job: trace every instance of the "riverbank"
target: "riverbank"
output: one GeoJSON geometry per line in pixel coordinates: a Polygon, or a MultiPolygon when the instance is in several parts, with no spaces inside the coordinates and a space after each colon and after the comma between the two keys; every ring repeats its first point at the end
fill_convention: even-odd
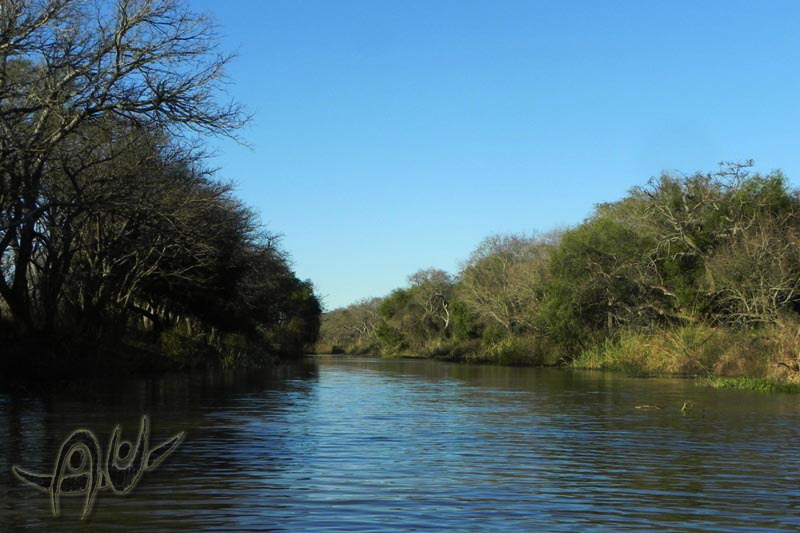
{"type": "Polygon", "coordinates": [[[329,352],[388,357],[418,357],[465,363],[481,363],[514,366],[556,366],[578,369],[608,370],[641,377],[667,376],[701,378],[704,384],[715,387],[778,392],[800,392],[800,329],[793,321],[754,329],[740,330],[696,324],[666,329],[660,328],[621,331],[618,335],[596,343],[575,355],[570,355],[545,339],[532,337],[507,337],[494,342],[472,339],[459,341],[439,340],[411,349],[387,350],[377,343],[359,344],[344,347],[317,346],[329,352]]]}
{"type": "Polygon", "coordinates": [[[715,388],[724,388],[750,390],[762,392],[772,392],[800,394],[800,383],[793,383],[776,381],[765,379],[741,377],[737,378],[730,378],[712,377],[701,381],[702,384],[715,388]]]}
{"type": "Polygon", "coordinates": [[[4,381],[52,381],[86,378],[92,379],[125,376],[139,377],[157,375],[169,372],[182,372],[205,369],[259,368],[283,360],[302,356],[305,350],[285,351],[264,342],[257,342],[244,336],[231,334],[219,336],[211,343],[206,335],[192,335],[176,329],[171,329],[156,335],[146,332],[131,332],[119,337],[105,337],[98,339],[88,339],[66,333],[35,336],[22,336],[6,330],[0,337],[0,378],[4,381]]]}

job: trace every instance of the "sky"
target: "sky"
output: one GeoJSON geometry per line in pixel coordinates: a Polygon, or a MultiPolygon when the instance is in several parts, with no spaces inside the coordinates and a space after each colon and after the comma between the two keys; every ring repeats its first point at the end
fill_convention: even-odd
{"type": "Polygon", "coordinates": [[[420,268],[436,267],[455,273],[480,241],[491,234],[541,231],[581,222],[597,203],[613,201],[662,172],[714,171],[718,162],[754,159],[759,172],[783,169],[793,185],[800,184],[800,2],[645,2],[377,0],[366,1],[188,0],[194,10],[210,14],[222,27],[221,49],[238,53],[228,70],[228,94],[255,115],[240,135],[249,147],[223,139],[209,139],[220,177],[235,181],[240,198],[259,212],[269,231],[281,234],[298,277],[311,279],[327,310],[390,292],[420,268]]]}

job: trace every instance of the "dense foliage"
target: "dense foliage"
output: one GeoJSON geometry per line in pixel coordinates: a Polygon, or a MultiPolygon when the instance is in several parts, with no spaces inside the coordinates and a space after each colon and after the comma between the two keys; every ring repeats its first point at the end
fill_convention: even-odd
{"type": "Polygon", "coordinates": [[[0,10],[0,319],[4,357],[33,344],[37,354],[45,344],[61,348],[72,341],[83,350],[134,345],[156,348],[182,364],[191,364],[204,354],[225,362],[254,361],[267,354],[300,353],[317,339],[320,308],[309,281],[297,280],[276,237],[264,231],[255,214],[234,197],[231,185],[218,180],[204,165],[202,134],[231,136],[248,118],[236,104],[222,104],[223,69],[229,58],[217,52],[214,25],[176,0],[122,0],[102,2],[91,0],[4,1],[0,10]]]}
{"type": "Polygon", "coordinates": [[[800,196],[779,171],[764,175],[747,172],[752,163],[722,165],[719,172],[688,175],[664,175],[632,190],[620,201],[599,205],[584,222],[572,228],[537,236],[492,236],[480,244],[455,278],[431,269],[409,277],[410,285],[382,298],[335,310],[324,315],[319,349],[447,356],[453,358],[531,364],[567,364],[605,368],[622,368],[643,373],[748,374],[787,378],[795,375],[800,367],[800,196]]]}

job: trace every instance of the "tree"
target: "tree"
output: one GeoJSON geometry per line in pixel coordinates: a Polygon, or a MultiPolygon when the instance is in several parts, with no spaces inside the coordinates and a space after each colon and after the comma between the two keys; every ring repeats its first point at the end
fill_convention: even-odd
{"type": "Polygon", "coordinates": [[[542,300],[550,253],[558,238],[557,233],[540,237],[530,237],[518,235],[497,235],[485,239],[472,254],[461,273],[458,298],[486,324],[497,324],[507,333],[533,332],[536,328],[538,313],[542,300]]]}
{"type": "Polygon", "coordinates": [[[413,299],[419,304],[423,311],[423,315],[420,320],[431,320],[440,324],[441,330],[445,331],[449,328],[451,318],[450,307],[454,283],[452,277],[445,271],[432,268],[416,271],[408,279],[413,299]]]}
{"type": "Polygon", "coordinates": [[[42,315],[36,307],[36,295],[43,285],[66,275],[62,272],[41,272],[42,265],[49,269],[48,257],[39,261],[39,267],[32,264],[48,236],[40,232],[47,216],[64,207],[77,207],[84,199],[78,186],[69,194],[47,183],[65,159],[82,160],[82,164],[70,166],[69,183],[77,184],[77,176],[89,171],[100,161],[115,157],[114,151],[103,150],[110,143],[93,133],[107,124],[122,123],[145,137],[159,130],[187,139],[191,132],[231,135],[246,119],[238,105],[218,103],[224,68],[230,57],[217,54],[215,29],[207,18],[193,13],[176,0],[119,0],[113,3],[83,0],[4,1],[0,15],[0,253],[3,269],[0,279],[0,292],[16,322],[28,329],[42,327],[42,315]],[[40,271],[35,279],[30,278],[35,269],[40,271]]]}
{"type": "Polygon", "coordinates": [[[734,235],[709,258],[708,265],[715,283],[711,294],[717,316],[725,323],[743,326],[778,322],[782,314],[797,309],[800,304],[800,231],[796,213],[782,219],[760,216],[734,235]]]}
{"type": "Polygon", "coordinates": [[[324,314],[322,318],[320,336],[320,342],[327,344],[332,348],[339,348],[344,349],[358,346],[367,343],[375,338],[377,329],[380,323],[380,319],[378,309],[382,300],[378,298],[371,298],[358,301],[346,307],[333,310],[324,314]]]}
{"type": "Polygon", "coordinates": [[[627,222],[641,235],[653,241],[653,247],[648,253],[650,274],[659,279],[653,287],[672,299],[675,306],[685,318],[695,319],[700,315],[710,312],[706,305],[711,302],[706,291],[714,291],[714,276],[707,262],[716,250],[747,229],[763,214],[780,218],[793,211],[797,203],[787,191],[784,177],[779,173],[751,176],[747,170],[753,161],[748,161],[742,164],[722,163],[719,172],[679,177],[664,175],[643,187],[633,189],[628,201],[635,202],[639,209],[628,209],[627,222]]]}

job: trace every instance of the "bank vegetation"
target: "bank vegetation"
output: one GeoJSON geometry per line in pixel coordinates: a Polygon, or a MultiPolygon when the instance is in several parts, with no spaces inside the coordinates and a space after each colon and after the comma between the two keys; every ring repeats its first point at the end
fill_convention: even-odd
{"type": "Polygon", "coordinates": [[[722,165],[718,171],[688,175],[664,174],[632,189],[619,201],[601,204],[579,225],[542,234],[491,236],[478,245],[456,276],[432,268],[410,275],[407,285],[382,298],[364,301],[324,314],[318,351],[438,357],[453,360],[526,365],[560,365],[584,368],[622,370],[639,375],[683,375],[756,378],[800,383],[800,195],[780,172],[765,174],[751,173],[752,162],[722,165]]]}

